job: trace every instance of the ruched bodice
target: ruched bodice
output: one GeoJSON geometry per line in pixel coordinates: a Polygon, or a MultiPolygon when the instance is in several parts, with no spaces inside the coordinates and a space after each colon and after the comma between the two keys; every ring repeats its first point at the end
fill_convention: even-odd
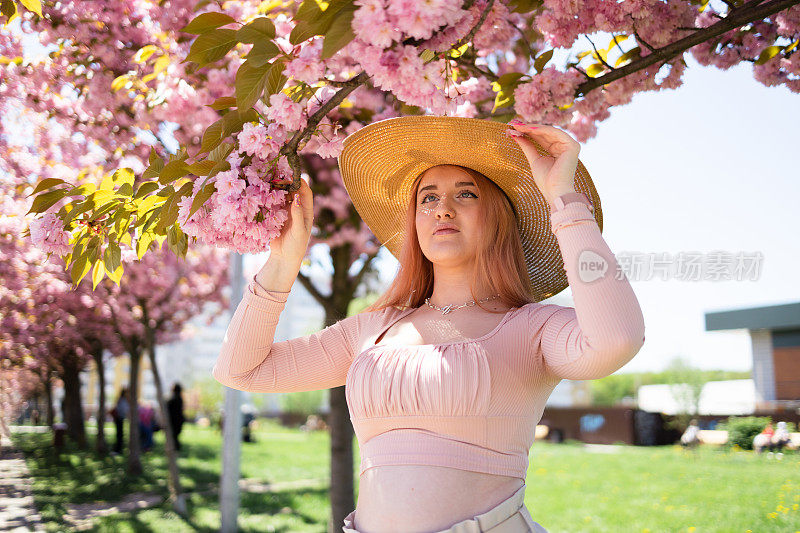
{"type": "Polygon", "coordinates": [[[347,375],[346,394],[351,416],[357,419],[395,416],[408,414],[460,416],[482,416],[488,412],[490,391],[490,373],[487,353],[480,344],[466,343],[441,346],[431,345],[407,346],[373,346],[354,359],[347,375]]]}
{"type": "MultiPolygon", "coordinates": [[[[361,450],[361,473],[371,467],[392,464],[429,464],[524,478],[536,425],[540,418],[546,399],[561,379],[547,374],[534,357],[526,332],[533,312],[541,304],[531,304],[508,312],[493,331],[477,339],[436,344],[408,345],[370,345],[353,359],[346,377],[346,396],[351,418],[361,450]]],[[[391,325],[409,312],[389,311],[385,321],[391,325]]],[[[376,337],[388,329],[384,327],[374,333],[376,337]]]]}

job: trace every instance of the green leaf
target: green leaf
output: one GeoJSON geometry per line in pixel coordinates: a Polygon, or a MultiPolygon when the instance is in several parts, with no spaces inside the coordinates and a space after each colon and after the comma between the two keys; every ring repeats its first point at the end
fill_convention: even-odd
{"type": "Polygon", "coordinates": [[[143,173],[142,178],[148,180],[158,178],[159,174],[163,169],[165,165],[164,161],[157,157],[152,161],[150,165],[143,173]]]}
{"type": "Polygon", "coordinates": [[[622,35],[616,35],[611,38],[606,48],[611,51],[611,48],[616,46],[626,40],[631,36],[629,35],[624,34],[622,35]]]}
{"type": "Polygon", "coordinates": [[[25,8],[36,13],[39,17],[43,17],[42,12],[42,8],[40,0],[19,0],[25,8]]]}
{"type": "Polygon", "coordinates": [[[124,183],[118,188],[117,193],[118,195],[130,197],[132,195],[133,191],[132,185],[128,183],[124,183]]]}
{"type": "Polygon", "coordinates": [[[82,255],[73,262],[70,274],[73,284],[77,286],[83,278],[88,273],[91,268],[91,264],[87,260],[86,255],[82,255]]]}
{"type": "Polygon", "coordinates": [[[112,174],[106,174],[103,178],[99,187],[98,186],[98,190],[105,190],[110,191],[114,190],[114,183],[112,174]]]}
{"type": "Polygon", "coordinates": [[[621,55],[616,61],[614,67],[619,66],[620,64],[632,59],[641,55],[641,49],[638,45],[630,50],[621,55]]]}
{"type": "MultiPolygon", "coordinates": [[[[65,224],[70,224],[77,216],[82,214],[89,210],[94,208],[94,200],[84,200],[72,205],[74,206],[69,210],[62,219],[65,224]]],[[[65,208],[67,205],[71,205],[66,203],[65,208]]]]}
{"type": "Polygon", "coordinates": [[[0,0],[0,15],[5,16],[7,21],[3,24],[6,26],[19,16],[17,10],[16,3],[12,0],[0,0]]]}
{"type": "Polygon", "coordinates": [[[296,13],[293,19],[296,21],[312,22],[321,18],[323,13],[317,0],[303,0],[298,8],[296,13]]]}
{"type": "Polygon", "coordinates": [[[109,271],[113,272],[121,265],[121,250],[119,244],[113,241],[110,241],[103,255],[103,262],[109,271]]]}
{"type": "Polygon", "coordinates": [[[36,213],[41,213],[45,211],[67,195],[68,189],[58,189],[48,192],[39,194],[34,200],[30,210],[25,214],[36,213]]]}
{"type": "MultiPolygon", "coordinates": [[[[191,218],[192,215],[205,204],[205,203],[213,194],[216,190],[214,183],[209,183],[197,194],[193,200],[192,204],[188,218],[191,218]]],[[[184,223],[187,221],[183,221],[184,223]]]]}
{"type": "Polygon", "coordinates": [[[179,207],[179,203],[182,197],[192,194],[193,182],[187,182],[174,194],[169,197],[162,207],[158,222],[155,229],[156,233],[162,233],[166,231],[166,228],[170,226],[176,222],[178,215],[179,207]]]}
{"type": "Polygon", "coordinates": [[[105,268],[103,260],[98,260],[94,265],[92,277],[93,289],[94,291],[96,287],[102,280],[105,274],[105,268]]]}
{"type": "Polygon", "coordinates": [[[536,9],[542,5],[542,0],[509,0],[509,6],[513,6],[512,12],[517,13],[527,13],[536,9]]]}
{"type": "Polygon", "coordinates": [[[427,63],[431,61],[435,56],[435,52],[432,50],[428,49],[424,49],[420,54],[420,58],[422,59],[423,63],[427,63]]]}
{"type": "Polygon", "coordinates": [[[267,78],[264,93],[265,101],[269,102],[269,96],[277,93],[282,90],[288,78],[282,74],[286,64],[282,61],[276,61],[271,64],[267,78]]]}
{"type": "Polygon", "coordinates": [[[267,62],[280,53],[280,49],[271,41],[261,41],[255,43],[249,52],[244,58],[255,67],[260,67],[266,64],[267,62]]]}
{"type": "Polygon", "coordinates": [[[32,196],[42,191],[49,189],[58,184],[67,183],[63,180],[58,178],[45,178],[39,182],[33,192],[26,197],[32,196]]]}
{"type": "Polygon", "coordinates": [[[117,186],[128,183],[132,187],[134,183],[135,177],[133,170],[129,168],[122,168],[116,170],[113,174],[113,181],[117,186]]]}
{"type": "MultiPolygon", "coordinates": [[[[137,204],[137,219],[142,220],[143,216],[157,205],[163,203],[162,196],[158,195],[152,195],[144,198],[137,204]]],[[[172,186],[170,185],[165,188],[172,190],[172,186]]]]}
{"type": "Polygon", "coordinates": [[[538,56],[534,62],[534,67],[537,73],[542,73],[541,72],[552,57],[555,49],[549,49],[543,53],[538,56]]]}
{"type": "MultiPolygon", "coordinates": [[[[245,113],[238,110],[226,114],[223,118],[223,128],[222,137],[225,138],[238,133],[242,130],[245,119],[244,120],[245,113]]],[[[250,108],[246,109],[250,111],[255,111],[250,108]]],[[[253,120],[257,120],[257,114],[256,116],[253,120]]]]}
{"type": "Polygon", "coordinates": [[[141,236],[137,239],[136,244],[136,250],[137,256],[140,260],[149,248],[154,239],[154,234],[150,232],[143,232],[141,236]]]}
{"type": "Polygon", "coordinates": [[[134,199],[138,199],[147,195],[153,192],[159,188],[158,183],[153,181],[148,181],[140,184],[134,196],[134,199]]]}
{"type": "Polygon", "coordinates": [[[272,20],[266,17],[259,17],[237,30],[237,39],[243,43],[254,44],[260,42],[268,41],[274,38],[276,34],[276,29],[272,20]]]}
{"type": "Polygon", "coordinates": [[[235,84],[235,88],[237,104],[237,109],[247,109],[252,107],[264,91],[267,75],[270,69],[261,67],[256,67],[248,61],[245,61],[239,68],[236,75],[235,84]]]}
{"type": "Polygon", "coordinates": [[[207,175],[217,162],[207,159],[194,163],[188,167],[191,174],[198,176],[203,176],[207,175]]]}
{"type": "Polygon", "coordinates": [[[189,167],[185,161],[179,160],[177,161],[173,161],[167,164],[161,172],[158,179],[159,183],[164,184],[170,183],[177,179],[187,175],[189,172],[189,167]]]}
{"type": "Polygon", "coordinates": [[[112,273],[106,264],[106,274],[113,282],[119,286],[120,281],[124,270],[124,267],[121,265],[112,273]]]}
{"type": "Polygon", "coordinates": [[[208,126],[204,132],[201,144],[200,153],[211,151],[219,145],[222,140],[223,120],[221,117],[220,119],[208,126]]]}
{"type": "Polygon", "coordinates": [[[497,92],[492,112],[493,114],[498,108],[514,106],[514,91],[520,80],[524,75],[524,73],[516,72],[509,72],[499,77],[496,81],[492,83],[493,90],[497,92]]]}
{"type": "Polygon", "coordinates": [[[779,53],[785,47],[781,46],[769,46],[763,50],[759,56],[754,62],[757,66],[763,64],[779,53]]]}
{"type": "Polygon", "coordinates": [[[174,224],[167,229],[168,245],[176,255],[180,257],[185,256],[188,246],[188,240],[186,235],[177,224],[174,224]]]}
{"type": "Polygon", "coordinates": [[[185,26],[178,31],[180,31],[191,34],[202,34],[224,25],[236,22],[236,20],[227,14],[219,12],[207,12],[196,17],[185,26]]]}
{"type": "Polygon", "coordinates": [[[217,61],[225,56],[233,47],[237,42],[236,37],[236,30],[228,29],[218,29],[202,34],[192,43],[188,56],[181,63],[192,61],[198,64],[198,69],[206,65],[217,61]]]}
{"type": "Polygon", "coordinates": [[[351,25],[356,8],[355,6],[352,6],[340,12],[333,22],[331,26],[325,34],[321,55],[321,59],[325,60],[331,57],[353,40],[355,36],[351,25]]]}
{"type": "Polygon", "coordinates": [[[292,45],[296,45],[318,34],[315,26],[308,22],[301,20],[299,20],[291,31],[289,39],[292,45]]]}
{"type": "Polygon", "coordinates": [[[586,72],[588,76],[594,78],[603,73],[605,69],[604,65],[600,63],[595,63],[586,68],[586,72]]]}
{"type": "Polygon", "coordinates": [[[233,149],[234,145],[228,142],[224,142],[212,150],[208,155],[208,159],[218,162],[223,162],[231,152],[233,149]]]}
{"type": "Polygon", "coordinates": [[[236,106],[236,98],[231,96],[229,97],[221,97],[217,99],[211,104],[206,104],[206,106],[219,111],[231,108],[236,106]]]}

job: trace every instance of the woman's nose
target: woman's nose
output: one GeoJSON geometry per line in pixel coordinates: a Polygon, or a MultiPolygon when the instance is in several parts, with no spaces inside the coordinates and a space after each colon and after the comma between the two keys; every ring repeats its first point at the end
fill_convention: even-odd
{"type": "Polygon", "coordinates": [[[450,204],[448,196],[444,196],[440,201],[438,201],[434,211],[435,216],[440,217],[448,214],[450,218],[453,218],[454,210],[450,204]]]}

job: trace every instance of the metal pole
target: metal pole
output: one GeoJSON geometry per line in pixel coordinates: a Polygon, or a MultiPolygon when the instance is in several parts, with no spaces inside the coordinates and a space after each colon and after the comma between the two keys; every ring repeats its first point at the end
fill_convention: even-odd
{"type": "MultiPolygon", "coordinates": [[[[221,522],[220,532],[225,533],[232,533],[237,531],[237,519],[240,497],[238,482],[240,477],[241,433],[241,391],[225,387],[222,463],[222,468],[220,480],[220,500],[221,522]]],[[[242,254],[231,252],[230,257],[230,270],[231,294],[230,303],[231,315],[235,311],[242,299],[244,287],[243,266],[242,254]]]]}

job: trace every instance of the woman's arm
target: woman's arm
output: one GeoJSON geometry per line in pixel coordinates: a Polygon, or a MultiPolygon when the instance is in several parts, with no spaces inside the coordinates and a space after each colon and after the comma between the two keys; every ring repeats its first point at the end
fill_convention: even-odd
{"type": "Polygon", "coordinates": [[[602,236],[598,225],[587,205],[577,202],[570,203],[551,214],[551,228],[558,241],[575,304],[575,308],[549,304],[533,308],[531,319],[531,330],[535,336],[534,345],[540,346],[547,371],[557,378],[581,380],[601,378],[610,375],[632,359],[644,343],[644,321],[641,309],[630,284],[602,236]],[[604,267],[605,272],[597,277],[604,267]]]}
{"type": "Polygon", "coordinates": [[[213,370],[213,377],[222,384],[235,389],[254,392],[293,392],[326,389],[344,385],[359,337],[360,315],[348,317],[314,334],[284,341],[272,342],[280,314],[284,308],[289,293],[261,288],[254,278],[248,285],[242,299],[231,320],[224,338],[220,354],[213,370]]]}

